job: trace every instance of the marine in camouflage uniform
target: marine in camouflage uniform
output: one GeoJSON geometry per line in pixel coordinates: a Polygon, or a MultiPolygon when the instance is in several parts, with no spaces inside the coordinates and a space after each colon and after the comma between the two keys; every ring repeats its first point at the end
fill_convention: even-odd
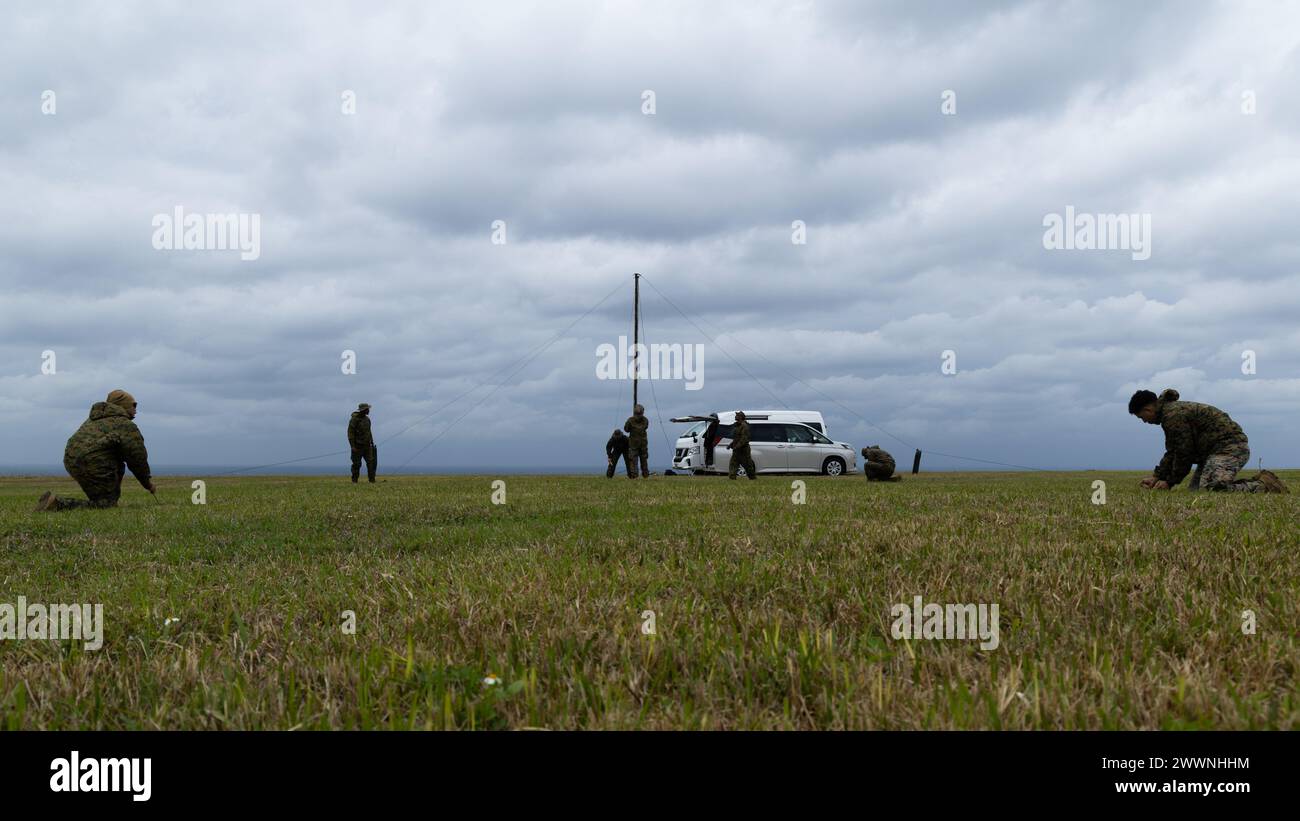
{"type": "Polygon", "coordinates": [[[374,484],[377,467],[377,450],[371,431],[371,421],[369,417],[370,405],[362,402],[351,416],[347,431],[348,440],[351,450],[351,479],[353,483],[358,483],[362,459],[366,464],[368,481],[374,484]]]}
{"type": "Polygon", "coordinates": [[[735,415],[735,421],[732,427],[731,441],[727,448],[732,451],[729,464],[728,477],[733,480],[737,479],[739,468],[743,467],[749,480],[756,480],[757,472],[750,450],[750,427],[743,412],[737,411],[735,415]]]}
{"type": "Polygon", "coordinates": [[[606,478],[613,478],[619,458],[623,459],[629,478],[634,478],[632,462],[628,456],[629,440],[620,429],[615,429],[611,437],[607,442],[606,448],[608,463],[606,478]]]}
{"type": "Polygon", "coordinates": [[[648,461],[648,434],[649,422],[642,405],[636,404],[632,415],[625,421],[624,430],[629,434],[626,460],[629,477],[635,479],[638,475],[638,459],[641,475],[648,478],[649,474],[648,461]]]}
{"type": "Polygon", "coordinates": [[[89,417],[66,443],[64,458],[64,467],[86,494],[86,500],[60,498],[50,492],[44,493],[37,505],[37,510],[63,510],[79,508],[110,508],[116,506],[121,494],[121,485],[127,467],[147,491],[154,493],[147,451],[142,434],[132,420],[136,416],[137,402],[130,394],[122,390],[113,390],[105,401],[92,404],[89,417]]]}
{"type": "Polygon", "coordinates": [[[1138,391],[1130,402],[1130,412],[1151,424],[1159,424],[1165,432],[1166,452],[1150,477],[1143,481],[1144,486],[1153,487],[1160,481],[1172,489],[1190,473],[1194,464],[1198,466],[1190,484],[1190,490],[1253,492],[1288,492],[1280,479],[1270,471],[1263,471],[1254,479],[1239,479],[1235,476],[1248,462],[1250,454],[1247,437],[1239,425],[1225,412],[1210,405],[1180,400],[1177,390],[1167,389],[1157,397],[1149,391],[1138,391]]]}
{"type": "Polygon", "coordinates": [[[896,467],[895,462],[891,454],[876,445],[871,445],[861,451],[864,461],[864,471],[868,481],[898,481],[902,477],[894,477],[896,467]]]}
{"type": "Polygon", "coordinates": [[[720,438],[718,434],[720,423],[716,414],[710,414],[710,420],[705,430],[703,438],[705,457],[705,468],[712,468],[714,464],[714,458],[715,448],[720,438]]]}

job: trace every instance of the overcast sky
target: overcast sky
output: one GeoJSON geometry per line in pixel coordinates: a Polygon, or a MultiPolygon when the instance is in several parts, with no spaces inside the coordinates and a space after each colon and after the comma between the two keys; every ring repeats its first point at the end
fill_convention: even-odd
{"type": "MultiPolygon", "coordinates": [[[[656,3],[5,3],[0,29],[0,464],[54,464],[90,405],[118,386],[134,393],[155,465],[253,465],[346,449],[345,422],[359,401],[372,403],[375,436],[384,441],[483,383],[466,397],[381,446],[380,467],[478,465],[491,470],[603,464],[603,442],[629,412],[630,385],[596,378],[597,347],[630,333],[632,273],[639,270],[648,342],[704,344],[703,390],[669,378],[641,385],[651,419],[651,468],[662,471],[672,454],[657,416],[779,406],[822,410],[835,439],[885,446],[907,462],[909,446],[1020,464],[1069,469],[1150,467],[1162,453],[1162,435],[1125,412],[1133,389],[1170,387],[1230,411],[1266,466],[1300,466],[1300,229],[1300,11],[1289,3],[916,2],[656,3]],[[257,216],[261,255],[244,261],[238,250],[155,249],[155,216],[185,213],[257,216]],[[1045,249],[1045,216],[1076,213],[1148,215],[1149,258],[1126,249],[1045,249]],[[343,351],[356,352],[357,374],[343,374],[343,351]],[[560,335],[520,371],[511,366],[560,335]],[[956,373],[942,372],[944,351],[954,352],[956,373]]],[[[929,468],[980,467],[934,456],[929,468]]]]}

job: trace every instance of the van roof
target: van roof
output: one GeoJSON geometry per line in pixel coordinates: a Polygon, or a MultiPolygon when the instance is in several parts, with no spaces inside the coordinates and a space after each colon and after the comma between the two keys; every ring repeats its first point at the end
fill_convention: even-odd
{"type": "MultiPolygon", "coordinates": [[[[817,411],[793,410],[750,410],[746,409],[742,411],[752,420],[759,421],[759,417],[773,418],[777,421],[815,422],[824,425],[823,415],[817,411]]],[[[675,417],[669,420],[676,423],[707,421],[710,417],[699,415],[675,417]]],[[[715,413],[721,423],[730,424],[734,421],[735,411],[720,411],[715,413]]]]}
{"type": "MultiPolygon", "coordinates": [[[[788,419],[807,419],[821,421],[822,417],[821,413],[816,411],[784,410],[752,410],[744,409],[743,411],[747,417],[752,418],[760,416],[776,417],[788,419]]],[[[719,418],[734,418],[735,411],[718,412],[719,418]]]]}

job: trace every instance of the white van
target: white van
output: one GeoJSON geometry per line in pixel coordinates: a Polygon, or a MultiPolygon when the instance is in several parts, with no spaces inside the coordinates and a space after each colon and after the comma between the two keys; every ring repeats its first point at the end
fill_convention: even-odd
{"type": "MultiPolygon", "coordinates": [[[[821,412],[785,410],[744,410],[750,426],[751,454],[759,473],[820,473],[837,476],[856,470],[856,454],[851,444],[832,441],[826,434],[826,428],[821,412]]],[[[696,415],[670,419],[675,423],[691,423],[691,427],[676,441],[673,465],[675,469],[702,474],[706,473],[725,474],[728,470],[731,452],[726,449],[734,421],[735,411],[715,413],[719,424],[712,466],[706,465],[705,432],[711,421],[710,416],[696,415]]]]}

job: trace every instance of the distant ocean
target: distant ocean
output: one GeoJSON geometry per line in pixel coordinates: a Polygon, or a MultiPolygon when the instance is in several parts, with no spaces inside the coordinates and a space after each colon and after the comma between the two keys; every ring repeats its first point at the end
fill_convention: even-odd
{"type": "MultiPolygon", "coordinates": [[[[602,461],[594,464],[578,466],[549,466],[494,464],[483,464],[471,466],[408,466],[399,470],[386,470],[381,463],[379,475],[604,475],[605,465],[602,461]]],[[[310,476],[349,475],[348,463],[336,466],[318,466],[288,465],[252,470],[247,470],[246,466],[216,465],[153,465],[154,474],[161,476],[216,476],[295,475],[310,476]]],[[[66,472],[61,465],[43,465],[18,464],[14,465],[0,465],[0,476],[48,476],[67,477],[66,472]]],[[[976,465],[963,465],[941,464],[937,466],[923,466],[922,473],[940,473],[965,471],[985,473],[1020,473],[1026,471],[976,465]]],[[[1085,469],[1049,468],[1054,471],[1083,472],[1090,470],[1133,470],[1138,468],[1094,468],[1085,469]]],[[[661,474],[669,465],[656,465],[652,463],[652,473],[661,474]]],[[[618,476],[625,475],[620,461],[618,476]]]]}
{"type": "MultiPolygon", "coordinates": [[[[505,465],[445,466],[408,466],[399,471],[387,471],[380,465],[379,475],[435,475],[440,474],[463,475],[603,475],[606,464],[599,462],[593,465],[579,466],[549,466],[545,467],[505,465]]],[[[184,465],[152,465],[153,474],[161,476],[218,476],[223,474],[236,475],[349,475],[347,463],[341,466],[300,466],[288,465],[256,470],[245,470],[244,466],[184,465]]],[[[0,465],[0,476],[53,476],[66,477],[67,473],[61,465],[41,465],[20,464],[16,465],[0,465]]]]}

